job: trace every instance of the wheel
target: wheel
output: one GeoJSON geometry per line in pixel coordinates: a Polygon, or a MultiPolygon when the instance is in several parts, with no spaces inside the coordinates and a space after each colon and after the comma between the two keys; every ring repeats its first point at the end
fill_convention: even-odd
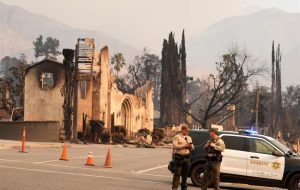
{"type": "MultiPolygon", "coordinates": [[[[191,178],[192,182],[195,186],[201,187],[202,185],[202,179],[201,174],[203,177],[204,171],[204,165],[200,164],[196,165],[196,166],[192,168],[191,174],[191,178]]],[[[213,180],[211,176],[212,176],[210,172],[209,177],[208,187],[213,187],[214,183],[213,185],[213,180]]]]}
{"type": "Polygon", "coordinates": [[[300,174],[296,174],[294,175],[290,178],[290,179],[288,183],[288,190],[300,190],[300,174]]]}

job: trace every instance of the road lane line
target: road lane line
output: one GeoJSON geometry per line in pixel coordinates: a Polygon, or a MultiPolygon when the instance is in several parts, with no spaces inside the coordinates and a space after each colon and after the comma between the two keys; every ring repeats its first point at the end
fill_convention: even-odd
{"type": "Polygon", "coordinates": [[[164,184],[164,182],[153,181],[149,180],[145,180],[133,179],[117,177],[105,176],[98,175],[82,174],[76,173],[64,172],[49,170],[43,170],[37,169],[23,168],[19,167],[1,166],[0,164],[0,168],[12,169],[19,170],[32,171],[36,172],[51,173],[59,174],[70,175],[78,176],[89,177],[99,178],[108,179],[121,180],[126,181],[130,181],[146,183],[159,184],[164,184]]]}
{"type": "Polygon", "coordinates": [[[140,174],[150,171],[163,168],[167,167],[168,165],[167,164],[165,165],[159,166],[150,168],[148,169],[136,171],[135,173],[139,173],[140,174]]]}
{"type": "MultiPolygon", "coordinates": [[[[75,169],[92,170],[97,171],[101,171],[115,173],[121,173],[130,174],[134,174],[136,175],[137,173],[133,171],[130,172],[126,171],[114,170],[100,169],[90,168],[86,167],[86,168],[81,167],[69,166],[62,165],[50,164],[42,164],[42,165],[58,167],[70,168],[75,169]]],[[[162,177],[169,178],[174,176],[171,175],[167,175],[151,174],[147,174],[141,173],[141,175],[150,176],[158,177],[162,177]]]]}
{"type": "Polygon", "coordinates": [[[67,168],[76,169],[88,170],[101,171],[113,173],[120,173],[137,175],[137,174],[146,176],[161,177],[166,178],[170,178],[173,176],[171,175],[167,175],[153,174],[137,173],[134,171],[127,171],[115,170],[99,169],[86,167],[82,167],[70,166],[54,164],[40,163],[40,164],[36,162],[30,162],[14,160],[0,159],[0,161],[14,162],[19,163],[24,163],[37,165],[41,165],[57,167],[67,168]]]}
{"type": "MultiPolygon", "coordinates": [[[[61,161],[58,159],[54,160],[50,160],[37,162],[33,162],[36,164],[40,164],[52,162],[61,161]]],[[[88,158],[86,157],[75,157],[71,158],[68,158],[68,160],[83,159],[88,158]]],[[[105,156],[103,155],[101,156],[92,156],[95,158],[100,158],[105,156]]]]}
{"type": "Polygon", "coordinates": [[[27,163],[29,163],[27,161],[15,160],[1,159],[0,157],[0,161],[14,162],[27,163]]]}

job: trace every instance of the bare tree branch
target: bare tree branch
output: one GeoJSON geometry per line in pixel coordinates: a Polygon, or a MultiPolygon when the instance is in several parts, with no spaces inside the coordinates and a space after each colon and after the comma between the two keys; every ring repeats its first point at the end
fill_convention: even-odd
{"type": "MultiPolygon", "coordinates": [[[[233,51],[223,55],[223,60],[219,62],[216,62],[217,75],[212,75],[214,80],[214,89],[202,89],[201,94],[188,105],[192,106],[197,103],[198,104],[198,116],[195,115],[195,113],[191,114],[186,109],[184,112],[189,115],[197,122],[201,124],[204,128],[208,128],[208,125],[211,119],[218,117],[222,117],[222,121],[224,116],[223,116],[229,104],[238,104],[240,101],[240,94],[247,90],[248,82],[253,76],[259,75],[265,71],[264,67],[258,66],[254,66],[254,63],[247,54],[240,54],[237,48],[233,51]]],[[[226,116],[225,120],[228,118],[226,116]]]]}

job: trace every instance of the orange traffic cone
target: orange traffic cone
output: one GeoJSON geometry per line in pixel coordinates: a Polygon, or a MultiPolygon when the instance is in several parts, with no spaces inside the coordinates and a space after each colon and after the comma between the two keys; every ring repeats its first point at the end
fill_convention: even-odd
{"type": "Polygon", "coordinates": [[[110,150],[108,147],[108,151],[104,166],[102,167],[108,168],[112,168],[112,162],[110,150]]]}
{"type": "Polygon", "coordinates": [[[67,156],[67,146],[65,142],[64,145],[62,153],[60,160],[68,161],[67,156]]]}
{"type": "Polygon", "coordinates": [[[93,157],[92,152],[89,152],[88,154],[87,161],[85,165],[90,166],[96,166],[94,165],[94,161],[93,157]]]}
{"type": "Polygon", "coordinates": [[[22,153],[27,153],[25,150],[26,146],[25,148],[26,136],[26,129],[27,128],[23,127],[22,132],[22,147],[21,151],[18,151],[22,153]]]}

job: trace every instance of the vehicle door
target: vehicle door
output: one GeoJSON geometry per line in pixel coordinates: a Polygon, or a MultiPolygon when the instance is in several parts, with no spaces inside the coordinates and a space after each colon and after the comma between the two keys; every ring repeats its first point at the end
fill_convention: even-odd
{"type": "Polygon", "coordinates": [[[282,180],[284,171],[285,163],[285,158],[283,153],[276,147],[266,140],[261,138],[253,137],[249,137],[248,140],[249,149],[247,161],[247,176],[254,177],[264,178],[278,180],[282,180]],[[281,156],[276,155],[275,157],[274,152],[280,153],[283,155],[281,156]]]}
{"type": "Polygon", "coordinates": [[[220,136],[223,140],[225,144],[225,151],[221,154],[223,155],[223,159],[221,165],[221,172],[224,173],[238,175],[246,176],[247,161],[246,142],[246,138],[242,136],[225,134],[220,136]]]}

